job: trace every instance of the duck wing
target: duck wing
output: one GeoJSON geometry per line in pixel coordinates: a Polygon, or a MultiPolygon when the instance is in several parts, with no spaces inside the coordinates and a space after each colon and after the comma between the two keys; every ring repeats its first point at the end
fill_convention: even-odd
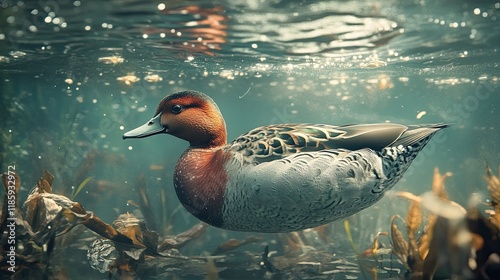
{"type": "MultiPolygon", "coordinates": [[[[379,124],[359,124],[338,126],[311,124],[286,124],[272,125],[255,128],[247,133],[240,136],[229,144],[227,148],[232,151],[241,153],[248,161],[255,163],[267,162],[301,152],[312,152],[324,150],[337,149],[357,150],[364,148],[369,148],[376,151],[381,151],[383,148],[395,143],[405,145],[429,135],[426,129],[413,133],[407,137],[403,137],[410,127],[398,124],[384,123],[379,124]]],[[[415,129],[422,128],[419,126],[415,126],[415,129]]]]}

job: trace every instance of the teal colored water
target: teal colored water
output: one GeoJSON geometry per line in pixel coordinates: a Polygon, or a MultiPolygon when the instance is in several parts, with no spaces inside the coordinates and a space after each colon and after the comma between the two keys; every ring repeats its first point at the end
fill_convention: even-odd
{"type": "MultiPolygon", "coordinates": [[[[484,175],[487,162],[495,171],[500,162],[499,134],[500,78],[500,1],[215,1],[60,1],[1,1],[0,6],[0,132],[1,136],[0,165],[4,173],[9,165],[14,165],[22,181],[19,203],[23,202],[45,169],[54,174],[53,192],[73,198],[110,225],[121,214],[138,212],[137,177],[143,175],[160,235],[181,233],[199,222],[179,205],[173,188],[172,175],[175,163],[188,144],[171,136],[161,135],[139,140],[122,140],[123,133],[144,123],[152,117],[159,100],[169,93],[190,88],[211,95],[225,116],[229,141],[257,126],[278,123],[304,123],[343,124],[389,122],[405,124],[452,123],[451,127],[438,134],[417,158],[402,180],[380,202],[350,218],[354,239],[359,248],[369,248],[376,232],[389,230],[392,214],[406,215],[408,203],[394,194],[398,191],[408,191],[418,195],[430,190],[434,167],[454,175],[445,181],[450,198],[466,206],[472,193],[480,193],[485,200],[488,196],[484,175]],[[80,184],[90,177],[90,181],[75,195],[80,184]]],[[[214,250],[219,244],[232,238],[261,237],[262,241],[237,249],[261,256],[265,245],[281,254],[280,236],[268,234],[237,233],[210,228],[203,236],[180,250],[183,256],[197,256],[214,250]]],[[[343,264],[335,279],[371,278],[358,267],[341,221],[332,224],[328,244],[312,237],[308,246],[319,248],[343,264]]],[[[57,258],[51,263],[73,275],[76,262],[90,276],[104,279],[108,276],[92,269],[85,256],[93,238],[72,248],[71,257],[57,258]]],[[[396,278],[404,274],[404,266],[394,257],[387,255],[378,268],[380,279],[396,278]]],[[[240,273],[235,269],[221,277],[228,280],[240,273]]],[[[384,239],[385,247],[390,247],[390,240],[384,239]]]]}

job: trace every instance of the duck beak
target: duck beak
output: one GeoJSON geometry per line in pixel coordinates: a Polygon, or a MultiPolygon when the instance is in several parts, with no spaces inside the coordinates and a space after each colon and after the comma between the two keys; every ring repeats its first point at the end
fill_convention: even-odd
{"type": "Polygon", "coordinates": [[[132,130],[125,133],[122,137],[123,139],[130,138],[142,138],[161,133],[166,133],[166,128],[162,126],[160,122],[161,118],[161,112],[160,112],[145,124],[132,130]]]}

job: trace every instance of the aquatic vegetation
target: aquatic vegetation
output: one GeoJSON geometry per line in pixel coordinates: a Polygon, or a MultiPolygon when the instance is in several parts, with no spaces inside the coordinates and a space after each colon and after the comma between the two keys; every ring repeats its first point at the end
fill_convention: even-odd
{"type": "MultiPolygon", "coordinates": [[[[491,205],[495,209],[485,211],[490,214],[488,219],[484,218],[478,209],[479,199],[474,195],[467,210],[449,198],[445,188],[445,180],[453,175],[448,172],[444,174],[439,173],[439,168],[435,168],[432,183],[432,191],[418,196],[408,192],[400,192],[398,195],[409,200],[410,204],[406,218],[395,215],[391,217],[390,238],[392,246],[392,253],[398,257],[413,277],[428,279],[435,277],[448,277],[492,279],[497,275],[500,267],[500,224],[498,224],[500,182],[497,176],[493,175],[488,166],[486,170],[488,187],[491,197],[491,205]],[[397,226],[397,221],[401,221],[406,230],[404,234],[397,226]]],[[[361,257],[376,256],[378,247],[380,233],[378,233],[373,242],[373,246],[362,253],[361,257]]]]}
{"type": "Polygon", "coordinates": [[[242,240],[232,239],[231,239],[219,245],[211,254],[212,255],[218,255],[223,254],[247,244],[259,242],[263,240],[263,238],[254,236],[250,236],[242,240]]]}
{"type": "MultiPolygon", "coordinates": [[[[131,243],[129,238],[118,233],[111,227],[95,216],[91,212],[87,212],[78,202],[74,202],[63,196],[52,193],[52,183],[54,179],[53,175],[46,171],[43,175],[37,182],[24,204],[25,212],[22,216],[16,204],[14,214],[6,212],[7,198],[7,191],[4,200],[3,205],[1,229],[7,222],[8,217],[15,217],[16,238],[16,246],[15,257],[17,261],[15,269],[16,273],[20,278],[24,277],[28,277],[47,270],[49,264],[48,260],[55,246],[55,238],[67,233],[72,229],[79,224],[83,224],[95,232],[109,239],[126,243],[131,243]]],[[[7,185],[5,181],[6,174],[2,174],[3,182],[7,190],[7,185]]],[[[1,244],[6,245],[8,241],[2,236],[1,244]]],[[[6,260],[3,259],[0,266],[4,269],[6,260]]],[[[16,202],[17,200],[17,194],[20,186],[16,186],[16,202]]],[[[5,255],[3,251],[5,247],[2,245],[2,257],[5,255]]],[[[15,180],[20,184],[20,179],[15,180]]]]}
{"type": "MultiPolygon", "coordinates": [[[[489,217],[491,222],[495,224],[499,229],[500,227],[500,181],[498,177],[494,175],[489,167],[487,167],[486,173],[487,177],[486,178],[488,185],[488,189],[491,195],[491,206],[493,206],[493,211],[488,211],[489,217]]],[[[500,168],[499,166],[498,174],[500,175],[500,168]]]]}
{"type": "MultiPolygon", "coordinates": [[[[341,240],[331,241],[332,225],[303,231],[265,236],[246,236],[241,239],[227,239],[214,248],[211,254],[202,253],[198,256],[187,256],[178,251],[192,242],[202,242],[209,227],[206,223],[199,223],[179,234],[162,236],[149,228],[156,225],[156,216],[147,213],[152,211],[144,177],[140,176],[137,183],[138,207],[140,212],[120,214],[111,225],[104,222],[92,212],[85,210],[81,204],[53,192],[54,176],[47,172],[40,178],[24,203],[24,214],[15,206],[18,245],[15,258],[22,260],[16,268],[15,277],[22,278],[41,273],[63,277],[64,273],[47,261],[59,255],[65,243],[87,244],[89,248],[87,254],[89,264],[96,270],[120,278],[157,276],[162,277],[207,277],[212,280],[245,273],[254,278],[273,278],[300,279],[311,277],[318,279],[329,279],[334,275],[363,275],[375,279],[384,274],[400,274],[394,259],[385,257],[394,254],[413,277],[428,279],[435,277],[447,277],[455,275],[491,279],[500,263],[497,257],[500,252],[500,228],[497,224],[500,186],[498,177],[488,168],[486,174],[493,210],[488,210],[489,218],[484,218],[479,209],[478,200],[473,200],[467,210],[449,199],[445,187],[445,181],[452,173],[441,174],[437,168],[433,176],[432,191],[418,196],[408,192],[399,192],[399,196],[408,200],[410,204],[406,217],[392,216],[389,230],[376,233],[371,247],[360,253],[357,261],[350,261],[343,257],[335,257],[346,253],[338,250],[332,255],[324,247],[341,240]],[[248,251],[235,250],[256,243],[263,251],[252,249],[248,251]],[[387,247],[380,239],[389,238],[393,246],[387,247]],[[94,234],[82,234],[85,227],[94,234]],[[274,248],[281,248],[280,252],[268,250],[274,248]]],[[[4,197],[0,230],[6,232],[8,203],[4,197]]],[[[357,251],[350,223],[345,220],[344,227],[352,247],[357,251]]],[[[3,250],[0,261],[0,267],[6,271],[7,265],[3,250]]],[[[20,188],[20,177],[15,174],[17,192],[20,188]]],[[[0,240],[5,245],[8,237],[4,234],[0,240]]],[[[7,176],[3,175],[2,180],[7,189],[7,176]]]]}
{"type": "MultiPolygon", "coordinates": [[[[113,278],[174,279],[400,279],[406,276],[424,277],[423,271],[438,278],[448,278],[465,266],[472,271],[472,278],[487,278],[498,265],[498,227],[500,223],[496,164],[486,174],[492,198],[485,203],[481,197],[464,204],[471,190],[482,187],[483,161],[498,156],[498,91],[500,86],[498,46],[500,1],[224,1],[2,1],[0,19],[0,166],[16,164],[17,237],[22,246],[17,248],[17,274],[2,270],[0,278],[99,279],[113,278]],[[392,191],[380,203],[348,219],[289,234],[242,233],[220,230],[196,221],[179,203],[173,189],[172,169],[185,143],[171,141],[162,153],[156,148],[161,139],[153,139],[149,144],[119,141],[122,134],[154,107],[165,92],[197,88],[210,94],[226,114],[230,138],[258,124],[310,122],[319,123],[419,122],[449,121],[457,124],[434,138],[400,182],[397,190],[412,189],[407,198],[394,198],[392,191]],[[449,198],[458,202],[466,209],[424,193],[432,178],[420,173],[435,165],[455,173],[446,183],[449,198]],[[29,192],[45,168],[56,178],[43,177],[25,205],[29,192]],[[139,82],[115,80],[132,72],[139,82]],[[426,210],[436,204],[442,208],[426,210]]],[[[0,215],[0,266],[4,269],[10,232],[5,214],[11,204],[4,198],[0,215]]],[[[0,200],[6,194],[0,186],[0,200]]]]}
{"type": "Polygon", "coordinates": [[[351,247],[357,256],[359,253],[359,251],[353,239],[352,235],[349,221],[347,219],[345,220],[344,221],[344,226],[349,242],[351,246],[351,247]]]}
{"type": "MultiPolygon", "coordinates": [[[[36,184],[24,204],[25,215],[21,215],[16,205],[15,213],[16,233],[16,258],[20,266],[15,268],[16,274],[21,278],[38,273],[47,269],[49,257],[55,246],[55,238],[67,233],[77,225],[82,224],[94,232],[120,245],[124,248],[149,248],[145,245],[158,238],[147,238],[155,235],[150,232],[141,228],[140,234],[130,229],[137,229],[127,224],[116,229],[105,223],[92,213],[87,211],[77,202],[72,201],[66,197],[52,192],[53,175],[46,171],[36,184]]],[[[6,208],[7,202],[7,191],[3,204],[1,229],[5,227],[8,216],[6,208]]],[[[6,244],[6,240],[2,237],[1,244],[6,244]]],[[[5,258],[0,267],[5,268],[5,258]]],[[[16,195],[19,189],[16,185],[16,195]]],[[[6,190],[7,185],[3,179],[6,190]]],[[[15,182],[21,182],[18,178],[15,182]]],[[[7,177],[4,173],[3,178],[7,177]]]]}
{"type": "Polygon", "coordinates": [[[90,175],[89,177],[88,177],[81,182],[76,189],[76,190],[72,196],[72,199],[76,199],[75,198],[78,194],[92,178],[90,175]]]}

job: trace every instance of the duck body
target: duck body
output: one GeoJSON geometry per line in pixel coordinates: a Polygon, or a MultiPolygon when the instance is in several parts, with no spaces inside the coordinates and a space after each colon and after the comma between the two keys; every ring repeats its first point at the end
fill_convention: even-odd
{"type": "Polygon", "coordinates": [[[179,159],[174,172],[174,185],[179,200],[188,211],[199,219],[211,225],[228,230],[259,232],[289,232],[314,227],[347,217],[372,205],[397,183],[418,153],[438,130],[448,126],[444,124],[409,126],[387,123],[338,126],[309,124],[285,124],[265,126],[254,129],[227,144],[225,124],[217,106],[210,97],[195,91],[173,93],[162,100],[154,117],[146,124],[125,134],[123,138],[139,138],[161,133],[169,133],[186,140],[191,144],[179,159]]]}

